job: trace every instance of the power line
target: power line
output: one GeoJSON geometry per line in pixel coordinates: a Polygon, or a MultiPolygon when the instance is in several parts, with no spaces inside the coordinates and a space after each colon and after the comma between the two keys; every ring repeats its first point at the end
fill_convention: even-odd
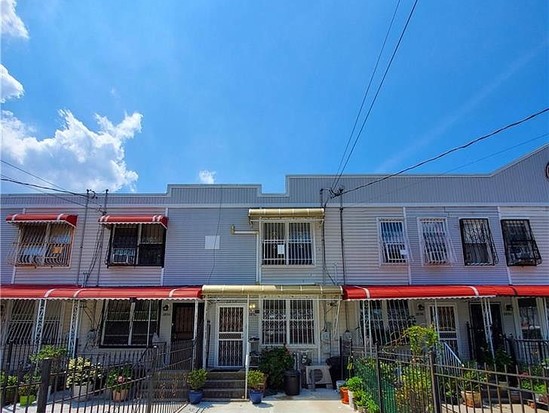
{"type": "MultiPolygon", "coordinates": [[[[335,175],[338,175],[345,159],[346,154],[356,129],[357,124],[361,114],[372,83],[375,75],[388,38],[394,22],[401,0],[398,0],[388,28],[381,48],[376,61],[373,71],[371,75],[366,89],[358,112],[356,116],[352,130],[349,136],[337,170],[335,175]]],[[[337,184],[337,176],[331,186],[333,189],[337,184]]]]}
{"type": "Polygon", "coordinates": [[[394,173],[375,180],[348,190],[342,190],[332,195],[332,198],[346,194],[372,185],[402,174],[408,171],[415,169],[439,159],[457,151],[464,149],[472,145],[489,138],[504,131],[526,122],[549,111],[549,107],[532,114],[522,119],[509,124],[485,135],[481,136],[466,143],[448,150],[440,154],[394,173]]]}
{"type": "Polygon", "coordinates": [[[11,167],[29,175],[42,181],[48,184],[63,190],[67,190],[64,188],[56,184],[46,180],[36,175],[6,161],[0,159],[0,163],[1,162],[11,167]]]}
{"type": "Polygon", "coordinates": [[[419,0],[415,0],[399,38],[382,78],[367,112],[360,129],[356,137],[349,153],[343,166],[338,174],[334,186],[336,186],[340,179],[352,155],[360,137],[363,131],[367,121],[376,102],[380,91],[383,85],[388,72],[393,62],[401,43],[405,33],[408,27],[419,0]]]}

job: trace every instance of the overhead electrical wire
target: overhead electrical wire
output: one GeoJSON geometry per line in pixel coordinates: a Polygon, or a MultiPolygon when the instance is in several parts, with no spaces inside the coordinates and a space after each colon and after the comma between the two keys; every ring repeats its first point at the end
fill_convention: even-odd
{"type": "Polygon", "coordinates": [[[40,180],[59,189],[69,191],[64,188],[56,184],[46,180],[34,174],[23,169],[22,168],[12,164],[12,163],[0,159],[0,163],[1,162],[11,167],[31,176],[40,180]]]}
{"type": "Polygon", "coordinates": [[[341,169],[336,178],[335,183],[332,187],[333,190],[337,185],[352,155],[369,117],[376,102],[389,70],[392,64],[411,20],[419,0],[415,0],[415,1],[409,13],[405,24],[402,30],[399,38],[380,82],[363,121],[351,148],[341,169]]]}
{"type": "Polygon", "coordinates": [[[549,106],[524,118],[497,129],[489,133],[474,139],[466,143],[450,149],[435,156],[403,169],[395,173],[387,175],[383,177],[362,185],[349,189],[345,189],[333,194],[332,197],[333,198],[370,186],[388,179],[402,174],[411,170],[416,169],[426,164],[442,158],[452,153],[469,147],[477,143],[487,139],[516,126],[520,125],[549,111],[549,106]]]}
{"type": "MultiPolygon", "coordinates": [[[[377,59],[364,94],[361,104],[355,119],[353,127],[349,136],[337,170],[335,175],[339,174],[340,170],[345,159],[346,154],[350,144],[353,137],[361,115],[374,78],[378,68],[381,57],[385,49],[386,44],[396,16],[401,0],[398,0],[394,11],[381,48],[377,57],[377,59]]],[[[331,186],[333,189],[337,184],[337,178],[334,178],[334,181],[331,186]]]]}

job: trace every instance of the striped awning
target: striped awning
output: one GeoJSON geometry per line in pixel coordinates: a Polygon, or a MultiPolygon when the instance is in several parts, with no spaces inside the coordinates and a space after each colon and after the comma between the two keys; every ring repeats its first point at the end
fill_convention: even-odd
{"type": "Polygon", "coordinates": [[[164,287],[84,287],[60,285],[22,285],[11,284],[0,286],[0,299],[82,299],[80,300],[92,299],[100,300],[107,299],[170,300],[196,300],[201,298],[201,294],[202,288],[198,286],[164,287]]]}
{"type": "Polygon", "coordinates": [[[31,223],[66,223],[76,228],[77,219],[77,215],[74,215],[62,213],[60,214],[14,214],[6,216],[6,221],[10,223],[16,224],[31,223]]]}
{"type": "Polygon", "coordinates": [[[99,222],[104,225],[121,224],[159,224],[166,228],[168,224],[168,217],[163,215],[105,215],[99,218],[99,222]]]}

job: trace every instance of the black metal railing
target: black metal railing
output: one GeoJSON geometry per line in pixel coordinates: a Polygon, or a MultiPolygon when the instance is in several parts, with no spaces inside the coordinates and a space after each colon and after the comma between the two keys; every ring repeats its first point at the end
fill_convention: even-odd
{"type": "Polygon", "coordinates": [[[532,366],[538,365],[543,363],[548,364],[549,362],[549,340],[535,339],[518,339],[511,336],[505,336],[505,342],[506,350],[511,356],[517,364],[521,365],[532,366]]]}

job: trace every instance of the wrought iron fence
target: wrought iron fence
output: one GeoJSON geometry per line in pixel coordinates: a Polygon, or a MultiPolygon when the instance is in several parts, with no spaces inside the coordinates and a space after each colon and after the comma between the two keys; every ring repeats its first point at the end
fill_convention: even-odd
{"type": "Polygon", "coordinates": [[[412,355],[408,352],[400,352],[379,350],[368,356],[355,360],[353,364],[354,375],[359,376],[364,384],[362,391],[379,407],[381,413],[495,412],[529,412],[547,410],[549,405],[549,365],[540,365],[523,369],[516,367],[512,372],[504,368],[502,372],[488,366],[479,366],[475,363],[466,365],[446,364],[439,361],[435,350],[420,357],[412,355]]]}
{"type": "Polygon", "coordinates": [[[34,357],[29,357],[29,364],[19,364],[11,370],[3,370],[0,382],[0,399],[4,412],[38,411],[38,413],[72,411],[96,413],[117,412],[173,413],[186,403],[187,389],[185,382],[185,373],[192,368],[195,343],[190,340],[171,349],[164,345],[143,349],[139,352],[129,352],[122,350],[111,350],[100,353],[81,353],[75,357],[61,356],[55,359],[47,358],[38,360],[34,357]]]}

